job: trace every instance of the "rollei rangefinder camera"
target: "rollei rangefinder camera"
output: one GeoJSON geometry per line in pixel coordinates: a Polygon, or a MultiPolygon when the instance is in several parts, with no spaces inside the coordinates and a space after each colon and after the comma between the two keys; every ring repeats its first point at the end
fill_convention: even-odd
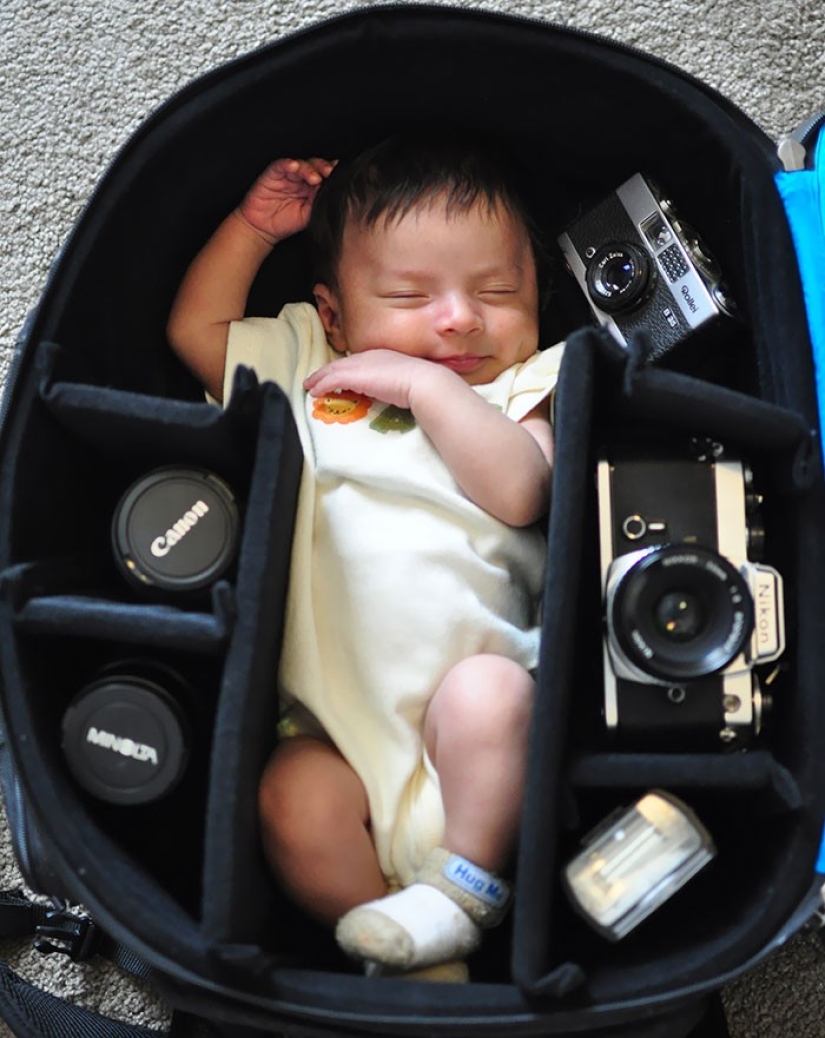
{"type": "Polygon", "coordinates": [[[706,331],[736,314],[736,307],[722,279],[718,264],[694,231],[676,215],[672,203],[663,197],[653,183],[637,173],[558,238],[567,265],[584,293],[595,317],[625,346],[637,331],[647,333],[651,360],[660,359],[700,327],[706,331]]]}

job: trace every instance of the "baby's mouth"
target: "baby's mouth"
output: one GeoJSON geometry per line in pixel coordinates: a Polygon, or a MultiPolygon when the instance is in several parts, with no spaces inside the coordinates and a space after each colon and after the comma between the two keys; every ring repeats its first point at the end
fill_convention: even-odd
{"type": "Polygon", "coordinates": [[[439,358],[437,362],[446,367],[460,374],[465,374],[470,373],[478,369],[484,361],[484,358],[476,355],[456,355],[449,357],[439,358]]]}

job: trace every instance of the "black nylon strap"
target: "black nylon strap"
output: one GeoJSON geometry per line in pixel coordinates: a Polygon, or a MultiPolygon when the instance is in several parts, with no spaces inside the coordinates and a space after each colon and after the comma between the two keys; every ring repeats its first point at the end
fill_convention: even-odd
{"type": "Polygon", "coordinates": [[[146,981],[151,979],[152,969],[147,962],[127,947],[114,940],[96,926],[87,915],[72,913],[63,902],[54,899],[50,902],[34,902],[21,890],[0,891],[0,938],[33,936],[36,946],[41,952],[63,953],[78,961],[85,961],[99,955],[138,979],[146,981]]]}
{"type": "Polygon", "coordinates": [[[30,984],[4,964],[0,963],[0,1015],[17,1038],[162,1038],[162,1033],[156,1030],[123,1023],[71,1004],[30,984]]]}
{"type": "MultiPolygon", "coordinates": [[[[97,929],[88,917],[71,913],[61,901],[44,902],[32,901],[22,890],[0,891],[0,937],[35,937],[35,947],[47,954],[66,954],[76,961],[85,961],[99,954],[139,979],[147,980],[152,972],[145,961],[97,929]]],[[[161,1032],[120,1022],[74,1005],[27,982],[4,963],[0,963],[0,1016],[18,1038],[154,1038],[161,1038],[161,1032]]]]}
{"type": "Polygon", "coordinates": [[[151,982],[152,969],[147,962],[128,948],[110,938],[106,934],[102,934],[98,942],[96,953],[109,961],[132,976],[145,982],[151,982]]]}

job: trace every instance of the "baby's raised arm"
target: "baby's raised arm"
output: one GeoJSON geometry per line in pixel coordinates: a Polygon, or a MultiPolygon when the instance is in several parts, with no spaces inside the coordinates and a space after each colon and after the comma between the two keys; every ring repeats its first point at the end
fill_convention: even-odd
{"type": "Polygon", "coordinates": [[[229,324],[244,317],[248,294],[258,270],[275,244],[307,227],[317,189],[335,164],[322,158],[303,160],[283,158],[272,163],[257,180],[239,207],[223,221],[189,267],[177,294],[168,323],[167,332],[171,346],[214,398],[221,401],[229,324]]]}

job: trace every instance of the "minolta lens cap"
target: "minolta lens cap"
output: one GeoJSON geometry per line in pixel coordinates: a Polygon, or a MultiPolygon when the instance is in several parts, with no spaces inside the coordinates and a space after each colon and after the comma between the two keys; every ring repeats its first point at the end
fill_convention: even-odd
{"type": "Polygon", "coordinates": [[[93,682],[81,691],[67,709],[63,721],[63,751],[72,774],[83,788],[101,800],[114,804],[133,805],[154,802],[169,793],[181,778],[188,759],[187,735],[182,713],[175,699],[161,686],[137,675],[114,674],[93,682]]]}
{"type": "Polygon", "coordinates": [[[165,467],[154,470],[133,483],[122,497],[113,515],[112,534],[114,554],[120,569],[129,581],[136,586],[183,592],[199,590],[211,584],[224,574],[233,562],[237,547],[240,523],[238,509],[232,492],[224,481],[208,470],[186,467],[165,467]]]}

